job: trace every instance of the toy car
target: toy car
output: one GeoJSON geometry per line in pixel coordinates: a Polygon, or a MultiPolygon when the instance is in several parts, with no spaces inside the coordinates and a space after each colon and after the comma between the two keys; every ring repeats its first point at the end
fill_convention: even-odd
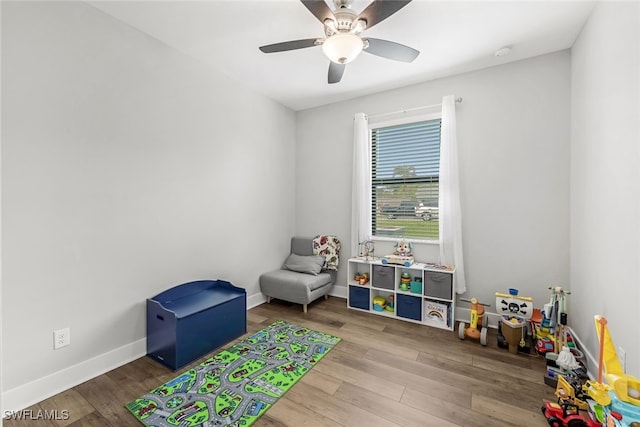
{"type": "Polygon", "coordinates": [[[543,414],[547,420],[548,424],[553,427],[601,427],[601,423],[590,418],[586,418],[581,414],[579,409],[576,405],[568,404],[559,404],[552,402],[545,402],[541,409],[543,414]]]}
{"type": "Polygon", "coordinates": [[[536,341],[535,350],[536,350],[538,354],[543,355],[549,352],[553,352],[555,347],[553,342],[548,338],[544,337],[545,338],[540,338],[536,341]]]}

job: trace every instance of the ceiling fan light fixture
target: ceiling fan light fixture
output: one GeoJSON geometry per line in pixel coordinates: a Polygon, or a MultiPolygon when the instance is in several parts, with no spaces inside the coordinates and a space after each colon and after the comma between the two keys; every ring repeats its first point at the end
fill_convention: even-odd
{"type": "Polygon", "coordinates": [[[345,64],[350,62],[355,59],[364,48],[363,40],[357,35],[350,33],[339,33],[333,35],[325,40],[322,46],[324,54],[333,62],[340,64],[345,64]]]}
{"type": "Polygon", "coordinates": [[[324,20],[324,24],[328,30],[328,31],[327,35],[331,35],[337,32],[338,31],[336,22],[332,19],[328,18],[324,20]]]}
{"type": "Polygon", "coordinates": [[[366,29],[366,25],[367,25],[366,21],[362,19],[357,19],[352,22],[351,28],[351,32],[358,34],[362,32],[366,29]]]}

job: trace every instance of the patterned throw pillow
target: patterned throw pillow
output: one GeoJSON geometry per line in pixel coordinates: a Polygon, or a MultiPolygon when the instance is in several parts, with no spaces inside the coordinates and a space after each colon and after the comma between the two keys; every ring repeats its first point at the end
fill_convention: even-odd
{"type": "Polygon", "coordinates": [[[317,235],[313,241],[313,251],[314,255],[319,255],[325,258],[325,262],[323,268],[325,270],[338,270],[339,256],[341,245],[339,240],[336,236],[328,235],[317,235]]]}

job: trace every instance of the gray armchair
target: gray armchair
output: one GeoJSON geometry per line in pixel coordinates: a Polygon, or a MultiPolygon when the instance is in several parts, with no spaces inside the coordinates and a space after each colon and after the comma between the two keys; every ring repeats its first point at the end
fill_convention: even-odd
{"type": "Polygon", "coordinates": [[[313,244],[314,238],[294,237],[291,240],[291,252],[281,269],[262,274],[259,279],[261,291],[267,298],[267,302],[274,298],[298,304],[302,304],[304,313],[306,313],[308,304],[322,296],[328,298],[328,294],[336,280],[337,272],[333,270],[323,270],[324,259],[321,255],[313,256],[313,244]]]}

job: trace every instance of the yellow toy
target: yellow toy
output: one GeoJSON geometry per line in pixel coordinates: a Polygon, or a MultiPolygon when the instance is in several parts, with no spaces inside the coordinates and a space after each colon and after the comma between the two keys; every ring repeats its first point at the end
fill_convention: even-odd
{"type": "Polygon", "coordinates": [[[558,382],[556,388],[555,394],[558,399],[558,404],[569,404],[577,406],[578,409],[586,411],[589,407],[588,403],[585,399],[584,391],[580,388],[577,389],[571,384],[567,380],[564,375],[558,375],[558,382]]]}
{"type": "Polygon", "coordinates": [[[484,308],[490,306],[487,304],[482,304],[475,298],[469,299],[459,299],[462,301],[470,302],[471,304],[470,326],[466,327],[465,321],[459,323],[458,333],[459,339],[463,340],[467,337],[480,340],[481,345],[486,346],[487,344],[487,317],[484,308]],[[478,328],[483,325],[482,329],[478,328]]]}
{"type": "Polygon", "coordinates": [[[380,296],[375,296],[372,301],[373,303],[373,309],[380,312],[384,311],[387,301],[384,297],[380,296]]]}
{"type": "MultiPolygon", "coordinates": [[[[606,318],[596,314],[595,319],[596,327],[600,344],[600,363],[604,365],[607,380],[618,398],[622,401],[633,405],[640,406],[640,380],[637,378],[625,373],[616,354],[615,346],[608,331],[606,318]]],[[[599,383],[600,382],[600,372],[599,374],[599,383]]]]}
{"type": "MultiPolygon", "coordinates": [[[[583,388],[595,402],[602,406],[607,406],[612,402],[609,393],[610,387],[602,382],[602,375],[604,355],[604,341],[599,338],[600,343],[599,348],[598,375],[597,383],[590,380],[586,382],[583,388]]],[[[600,337],[604,334],[604,330],[606,326],[606,319],[602,318],[598,319],[599,316],[596,316],[596,328],[598,332],[598,336],[600,337]]]]}
{"type": "Polygon", "coordinates": [[[373,310],[379,312],[387,311],[390,312],[394,312],[395,308],[394,300],[394,296],[390,295],[386,298],[382,296],[378,295],[372,299],[373,310]]]}

